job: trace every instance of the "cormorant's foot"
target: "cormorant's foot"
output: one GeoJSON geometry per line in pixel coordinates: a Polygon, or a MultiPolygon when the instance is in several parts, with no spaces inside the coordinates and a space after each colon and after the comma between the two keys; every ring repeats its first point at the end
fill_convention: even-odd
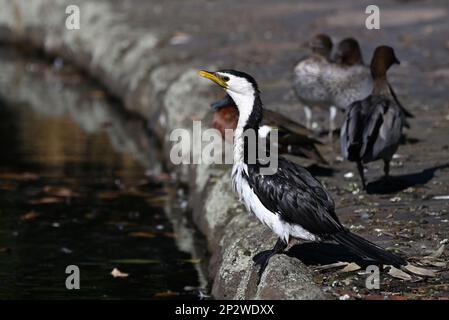
{"type": "Polygon", "coordinates": [[[261,277],[269,262],[270,258],[276,254],[283,252],[283,251],[287,246],[289,244],[282,239],[280,238],[279,237],[274,247],[270,250],[266,250],[258,253],[253,257],[253,261],[254,261],[256,265],[260,265],[260,268],[258,274],[259,275],[258,284],[260,283],[261,277]]]}
{"type": "Polygon", "coordinates": [[[253,258],[253,262],[254,261],[256,265],[260,265],[260,268],[258,272],[259,279],[257,284],[259,284],[263,273],[266,268],[268,265],[270,258],[276,254],[273,250],[266,250],[256,254],[253,258]]]}
{"type": "MultiPolygon", "coordinates": [[[[274,250],[265,250],[260,252],[255,255],[254,256],[252,260],[254,261],[256,265],[261,265],[267,258],[267,256],[268,256],[272,255],[273,251],[274,250]]],[[[268,258],[269,259],[269,256],[268,258]]]]}

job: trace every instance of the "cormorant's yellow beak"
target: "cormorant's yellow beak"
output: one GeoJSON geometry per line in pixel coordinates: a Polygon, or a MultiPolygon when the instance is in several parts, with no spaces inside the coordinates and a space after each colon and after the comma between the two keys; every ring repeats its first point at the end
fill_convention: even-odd
{"type": "Polygon", "coordinates": [[[227,89],[227,83],[218,76],[213,73],[203,70],[202,70],[198,72],[199,75],[212,81],[216,83],[225,89],[227,89]]]}

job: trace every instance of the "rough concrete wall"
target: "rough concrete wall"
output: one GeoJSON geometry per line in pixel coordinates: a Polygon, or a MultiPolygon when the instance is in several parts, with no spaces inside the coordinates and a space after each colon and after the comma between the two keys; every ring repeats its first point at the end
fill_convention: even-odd
{"type": "MultiPolygon", "coordinates": [[[[123,100],[126,108],[145,116],[163,141],[168,159],[170,143],[169,134],[174,128],[192,129],[192,120],[200,120],[207,116],[211,99],[210,84],[197,76],[195,71],[184,62],[168,61],[163,46],[164,40],[162,35],[130,27],[125,12],[116,12],[109,1],[67,0],[0,0],[0,36],[5,39],[21,42],[31,42],[50,53],[56,53],[74,62],[102,82],[110,92],[123,100]],[[79,5],[81,13],[81,30],[66,30],[65,25],[65,7],[72,4],[79,5]]],[[[212,256],[209,267],[212,284],[212,293],[215,298],[234,299],[324,299],[325,295],[318,286],[313,283],[311,275],[305,266],[293,257],[281,256],[272,259],[259,285],[256,285],[257,271],[251,259],[256,252],[270,248],[275,242],[273,235],[252,216],[248,215],[239,204],[229,188],[229,167],[200,164],[187,166],[183,165],[176,168],[182,179],[189,182],[194,221],[206,237],[212,256]]]]}

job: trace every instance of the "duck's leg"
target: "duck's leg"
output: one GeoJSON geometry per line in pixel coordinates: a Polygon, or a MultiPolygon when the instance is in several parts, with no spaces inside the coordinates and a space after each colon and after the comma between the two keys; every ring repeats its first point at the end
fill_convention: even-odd
{"type": "Polygon", "coordinates": [[[384,179],[387,180],[389,179],[390,175],[389,176],[390,168],[390,163],[391,159],[384,159],[384,179]]]}
{"type": "Polygon", "coordinates": [[[337,113],[337,108],[334,106],[330,106],[329,113],[329,142],[332,143],[333,141],[333,135],[335,128],[336,130],[335,124],[335,120],[337,113]]]}
{"type": "Polygon", "coordinates": [[[357,161],[357,167],[359,174],[361,178],[363,189],[364,190],[366,190],[366,186],[364,173],[364,169],[362,164],[361,161],[357,161]]]}
{"type": "Polygon", "coordinates": [[[286,243],[280,238],[279,237],[273,249],[264,251],[258,253],[253,257],[253,261],[254,261],[256,265],[260,265],[260,268],[258,273],[259,277],[258,284],[260,281],[261,277],[269,262],[270,258],[277,254],[282,252],[287,246],[287,243],[286,243]]]}
{"type": "Polygon", "coordinates": [[[306,127],[307,129],[311,129],[312,125],[312,111],[310,107],[308,106],[304,106],[304,111],[306,119],[306,127]]]}

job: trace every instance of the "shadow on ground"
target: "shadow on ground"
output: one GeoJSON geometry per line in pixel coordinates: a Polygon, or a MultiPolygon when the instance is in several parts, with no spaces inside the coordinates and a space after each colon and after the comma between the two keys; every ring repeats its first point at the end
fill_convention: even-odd
{"type": "Polygon", "coordinates": [[[366,190],[368,194],[386,194],[395,193],[417,185],[423,185],[427,183],[434,178],[435,172],[438,170],[449,168],[449,163],[445,163],[447,164],[440,165],[425,169],[419,172],[411,173],[403,175],[396,176],[392,176],[387,179],[381,178],[368,184],[366,190]]]}
{"type": "Polygon", "coordinates": [[[354,262],[363,267],[374,264],[372,260],[362,258],[352,253],[342,245],[331,243],[303,243],[292,246],[286,253],[289,256],[294,257],[300,260],[307,265],[326,265],[341,262],[354,262]]]}

